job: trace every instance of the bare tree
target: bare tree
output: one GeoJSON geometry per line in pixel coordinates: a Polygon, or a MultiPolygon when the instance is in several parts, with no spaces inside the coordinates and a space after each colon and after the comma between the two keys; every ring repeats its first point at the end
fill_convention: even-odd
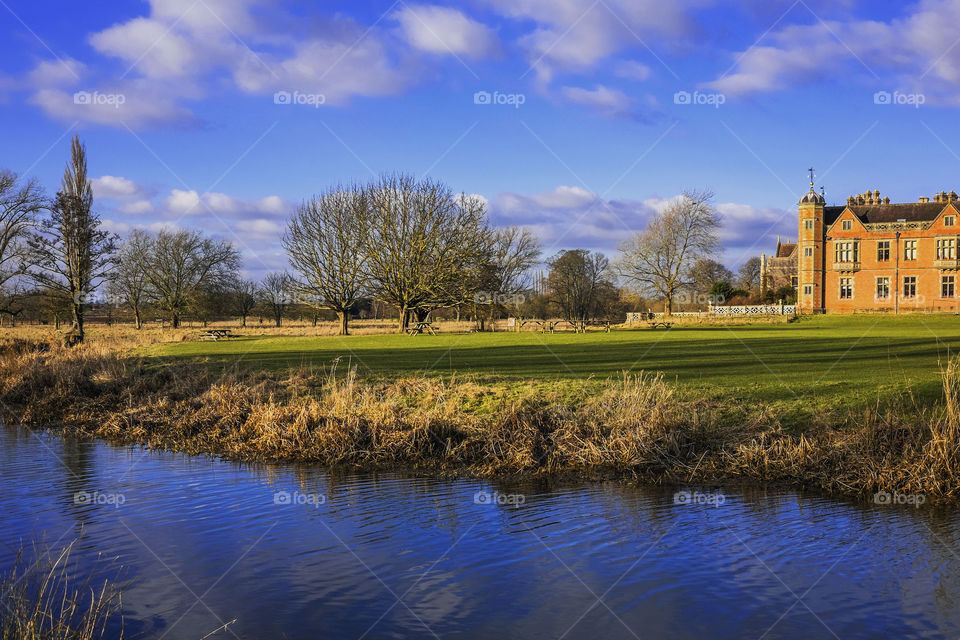
{"type": "Polygon", "coordinates": [[[40,285],[60,292],[70,297],[73,325],[69,341],[74,344],[84,340],[84,315],[89,297],[103,281],[112,267],[116,241],[116,236],[100,228],[101,220],[92,210],[92,188],[87,176],[86,150],[76,135],[71,142],[71,160],[64,173],[62,185],[50,210],[50,216],[41,222],[38,231],[28,241],[31,264],[28,275],[40,285]]]}
{"type": "Polygon", "coordinates": [[[241,319],[241,326],[247,327],[247,319],[253,311],[258,301],[259,286],[254,281],[238,278],[229,284],[228,294],[234,311],[241,319]]]}
{"type": "Polygon", "coordinates": [[[396,307],[400,311],[399,332],[407,328],[411,313],[423,320],[432,309],[461,304],[473,295],[468,285],[478,259],[482,255],[486,233],[485,206],[481,200],[464,195],[456,196],[441,182],[401,175],[381,177],[369,190],[370,212],[369,224],[364,224],[367,272],[373,293],[382,300],[396,307]]]}
{"type": "Polygon", "coordinates": [[[738,280],[741,287],[749,292],[759,289],[761,285],[760,279],[761,275],[761,258],[754,256],[744,262],[738,271],[738,280]]]}
{"type": "Polygon", "coordinates": [[[179,327],[183,313],[195,303],[204,291],[214,288],[227,286],[236,276],[239,265],[239,255],[229,242],[207,238],[195,231],[160,231],[149,243],[144,263],[146,276],[156,305],[169,315],[173,328],[179,327]]]}
{"type": "Polygon", "coordinates": [[[716,260],[700,257],[693,265],[690,272],[690,278],[692,282],[690,289],[695,293],[704,297],[695,302],[705,304],[709,300],[708,296],[714,292],[714,288],[721,286],[724,282],[728,285],[734,281],[734,274],[725,266],[716,260]]]}
{"type": "Polygon", "coordinates": [[[116,266],[111,276],[109,286],[112,295],[116,301],[128,307],[134,315],[137,330],[142,329],[142,314],[145,306],[153,294],[147,274],[148,257],[152,248],[152,238],[144,231],[135,228],[121,245],[117,253],[116,266]]]}
{"type": "Polygon", "coordinates": [[[525,229],[515,226],[496,229],[489,233],[483,256],[476,267],[475,280],[473,284],[474,296],[472,305],[479,322],[479,330],[485,330],[484,321],[506,307],[519,308],[530,286],[529,271],[537,262],[541,253],[538,241],[532,233],[525,229]]]}
{"type": "Polygon", "coordinates": [[[547,263],[550,269],[547,279],[547,288],[550,301],[558,308],[562,317],[573,325],[577,332],[583,332],[590,321],[604,314],[604,303],[609,302],[616,292],[613,284],[609,278],[609,260],[601,253],[579,249],[563,251],[547,263]]]}
{"type": "Polygon", "coordinates": [[[21,182],[16,174],[5,170],[0,172],[0,297],[0,313],[16,315],[14,304],[18,297],[9,287],[11,280],[24,273],[28,253],[27,238],[36,221],[37,214],[44,209],[47,202],[43,192],[36,180],[21,182]]]}
{"type": "Polygon", "coordinates": [[[338,187],[309,200],[299,207],[290,222],[283,241],[292,266],[300,276],[300,281],[290,283],[313,307],[331,309],[338,315],[340,335],[348,335],[349,314],[364,292],[367,280],[364,269],[366,257],[364,242],[366,226],[369,220],[368,190],[358,187],[347,189],[338,187]]]}
{"type": "Polygon", "coordinates": [[[260,287],[260,298],[272,316],[276,327],[282,326],[282,319],[292,301],[292,281],[289,274],[273,272],[266,275],[260,287]]]}
{"type": "Polygon", "coordinates": [[[711,191],[687,191],[679,199],[653,218],[644,230],[622,244],[621,249],[622,254],[617,265],[620,275],[628,281],[638,285],[642,293],[657,293],[663,298],[665,315],[671,315],[675,294],[692,283],[692,267],[698,259],[708,257],[716,252],[719,247],[717,232],[719,225],[719,215],[711,204],[713,196],[711,191]]]}

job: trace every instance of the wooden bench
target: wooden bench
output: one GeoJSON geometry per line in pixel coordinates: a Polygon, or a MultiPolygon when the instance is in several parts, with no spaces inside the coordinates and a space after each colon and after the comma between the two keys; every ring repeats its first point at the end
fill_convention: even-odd
{"type": "Polygon", "coordinates": [[[426,321],[424,322],[417,322],[406,330],[409,335],[420,335],[426,332],[432,335],[437,335],[437,333],[432,323],[433,322],[426,321]]]}

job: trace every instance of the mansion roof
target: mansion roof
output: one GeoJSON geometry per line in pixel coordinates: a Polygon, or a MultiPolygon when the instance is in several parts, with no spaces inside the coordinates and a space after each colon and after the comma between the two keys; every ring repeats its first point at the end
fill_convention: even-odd
{"type": "Polygon", "coordinates": [[[796,244],[780,244],[777,249],[776,258],[787,258],[792,256],[794,251],[796,247],[796,244]]]}
{"type": "Polygon", "coordinates": [[[855,215],[865,224],[903,222],[926,222],[935,220],[949,203],[937,202],[918,203],[867,205],[832,206],[824,207],[824,222],[826,226],[833,224],[845,210],[849,209],[855,215]]]}

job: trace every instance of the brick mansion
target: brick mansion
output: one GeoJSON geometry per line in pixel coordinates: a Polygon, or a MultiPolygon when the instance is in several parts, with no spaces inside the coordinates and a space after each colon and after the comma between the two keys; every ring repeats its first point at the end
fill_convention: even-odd
{"type": "Polygon", "coordinates": [[[931,198],[921,197],[915,203],[895,204],[875,190],[848,197],[845,206],[826,206],[823,194],[815,191],[811,180],[810,191],[799,200],[799,227],[797,243],[779,243],[773,256],[762,258],[762,285],[766,290],[788,284],[796,288],[798,310],[807,313],[844,313],[872,311],[894,312],[925,311],[955,312],[960,310],[960,262],[958,255],[960,204],[956,192],[942,192],[931,198]]]}

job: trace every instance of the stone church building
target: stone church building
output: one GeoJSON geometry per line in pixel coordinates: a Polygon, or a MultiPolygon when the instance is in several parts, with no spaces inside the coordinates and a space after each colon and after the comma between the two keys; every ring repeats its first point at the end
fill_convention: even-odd
{"type": "Polygon", "coordinates": [[[790,284],[796,287],[798,310],[808,313],[830,313],[924,311],[955,312],[960,310],[958,271],[958,242],[960,238],[960,203],[955,192],[937,194],[931,199],[923,196],[913,203],[895,204],[876,191],[850,196],[844,206],[826,206],[823,194],[815,192],[811,180],[810,191],[799,201],[799,229],[797,243],[782,243],[779,238],[774,256],[762,258],[762,286],[768,289],[790,284]]]}

